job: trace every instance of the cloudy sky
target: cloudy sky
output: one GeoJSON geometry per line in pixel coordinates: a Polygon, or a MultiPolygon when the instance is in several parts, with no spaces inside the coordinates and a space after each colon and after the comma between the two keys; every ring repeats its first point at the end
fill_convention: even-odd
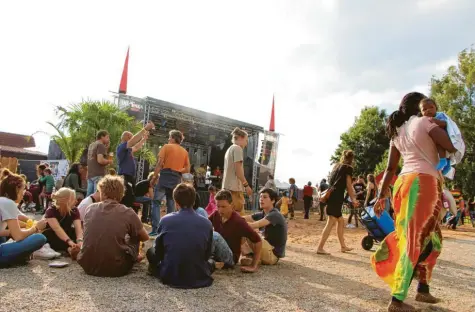
{"type": "MultiPolygon", "coordinates": [[[[362,107],[375,104],[393,111],[404,93],[415,90],[427,92],[430,76],[442,74],[448,66],[455,63],[458,52],[474,43],[475,3],[471,0],[400,0],[396,1],[358,0],[303,0],[179,1],[79,1],[45,1],[1,1],[0,6],[0,100],[2,112],[0,131],[30,134],[38,131],[53,132],[44,122],[54,120],[53,106],[79,102],[82,98],[111,99],[109,90],[117,91],[127,46],[131,46],[128,93],[135,96],[149,96],[268,127],[273,93],[276,98],[276,130],[282,134],[277,167],[277,178],[285,180],[293,175],[299,184],[319,180],[330,170],[329,159],[339,142],[339,135],[350,127],[362,107]]],[[[40,150],[47,151],[48,136],[39,133],[36,138],[40,150]]]]}

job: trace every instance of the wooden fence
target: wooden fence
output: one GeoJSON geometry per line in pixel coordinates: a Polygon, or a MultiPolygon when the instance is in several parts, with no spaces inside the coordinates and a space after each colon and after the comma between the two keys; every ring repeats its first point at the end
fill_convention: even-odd
{"type": "Polygon", "coordinates": [[[10,170],[11,172],[15,173],[17,172],[18,164],[18,159],[13,157],[1,157],[0,160],[0,168],[6,168],[10,170]]]}

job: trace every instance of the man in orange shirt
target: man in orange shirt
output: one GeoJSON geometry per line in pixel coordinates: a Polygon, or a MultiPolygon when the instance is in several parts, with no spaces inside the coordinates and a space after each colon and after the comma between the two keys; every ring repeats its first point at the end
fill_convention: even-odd
{"type": "MultiPolygon", "coordinates": [[[[166,197],[167,205],[167,213],[175,212],[175,206],[173,198],[173,191],[176,186],[181,183],[182,174],[190,172],[190,163],[188,153],[180,144],[181,144],[184,138],[182,133],[176,129],[169,132],[169,137],[168,144],[165,144],[160,150],[158,157],[158,162],[155,168],[152,182],[156,182],[160,173],[160,177],[157,184],[158,192],[164,192],[166,197]]],[[[152,228],[158,227],[158,221],[156,225],[152,219],[152,228]]],[[[158,220],[160,215],[158,210],[158,220]]],[[[152,215],[155,213],[152,210],[152,215]]]]}

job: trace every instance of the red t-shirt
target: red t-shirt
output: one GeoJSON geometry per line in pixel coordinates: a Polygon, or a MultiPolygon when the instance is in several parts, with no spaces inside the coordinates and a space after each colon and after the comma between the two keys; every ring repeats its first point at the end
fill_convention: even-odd
{"type": "Polygon", "coordinates": [[[313,188],[311,186],[305,185],[303,191],[304,196],[311,196],[309,197],[313,196],[313,188]]]}
{"type": "Polygon", "coordinates": [[[234,262],[238,263],[241,252],[241,238],[248,238],[251,242],[256,243],[261,241],[261,239],[257,232],[251,228],[248,224],[238,213],[234,211],[229,219],[223,224],[222,219],[218,211],[216,211],[208,217],[213,226],[215,231],[219,233],[226,241],[228,245],[233,253],[234,262]]]}

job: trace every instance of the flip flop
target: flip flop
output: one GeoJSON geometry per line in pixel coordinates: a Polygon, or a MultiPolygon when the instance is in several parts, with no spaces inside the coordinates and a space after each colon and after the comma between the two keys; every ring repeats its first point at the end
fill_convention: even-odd
{"type": "Polygon", "coordinates": [[[353,248],[345,247],[346,248],[342,248],[341,251],[343,253],[349,252],[353,250],[353,248]]]}
{"type": "Polygon", "coordinates": [[[317,251],[317,254],[320,255],[330,255],[330,253],[325,251],[317,251]]]}

